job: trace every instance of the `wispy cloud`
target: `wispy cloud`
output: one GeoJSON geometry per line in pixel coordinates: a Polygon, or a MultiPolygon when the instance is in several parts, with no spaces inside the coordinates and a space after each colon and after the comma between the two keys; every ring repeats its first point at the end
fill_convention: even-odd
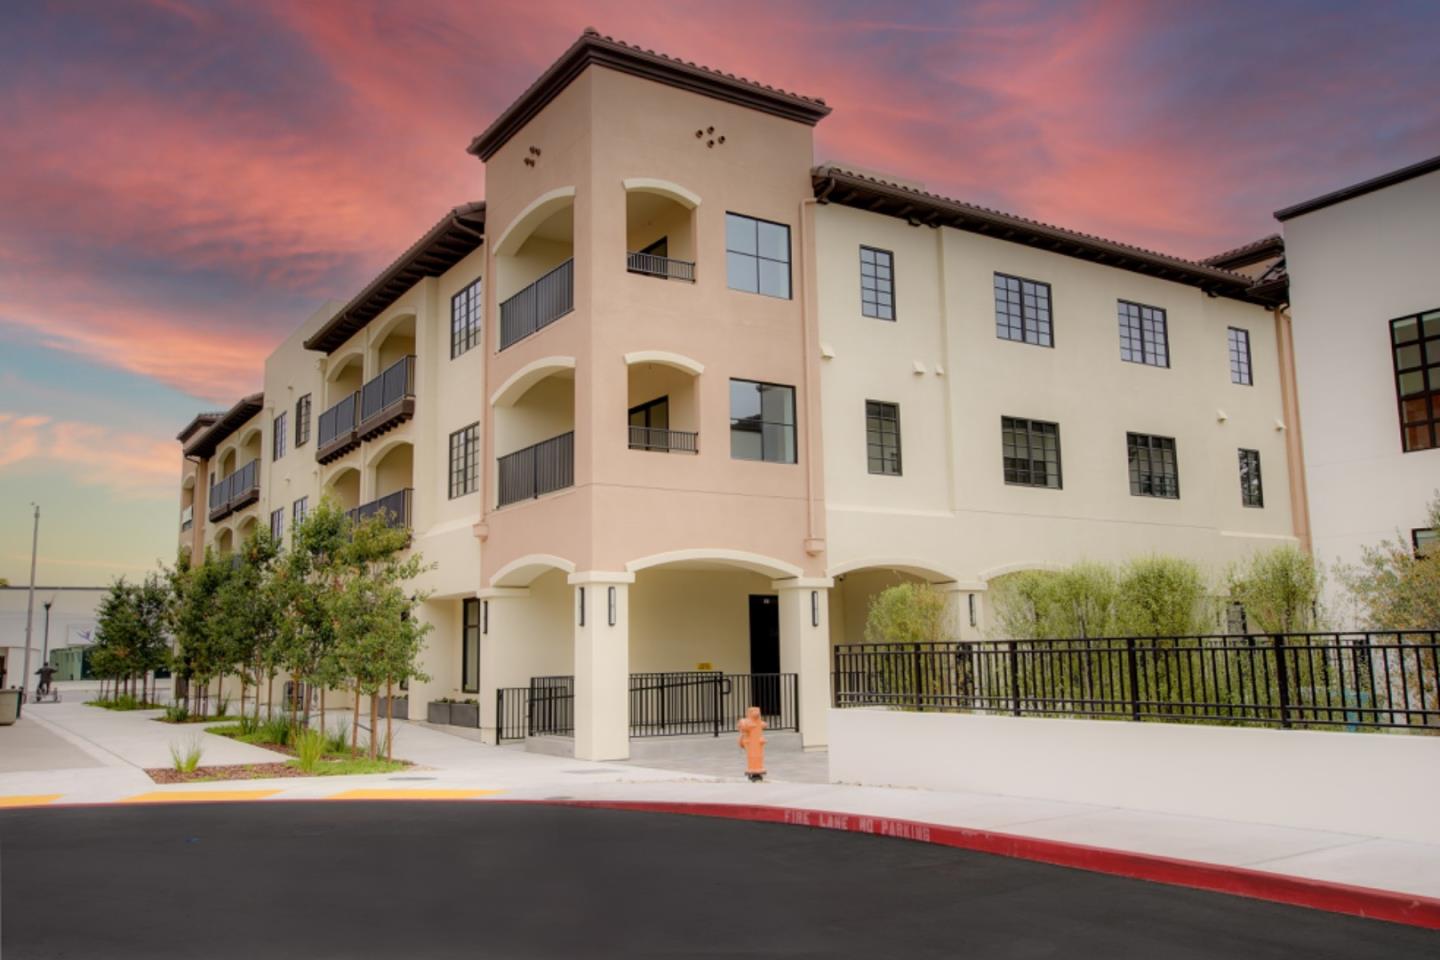
{"type": "Polygon", "coordinates": [[[122,497],[174,498],[178,489],[179,463],[175,444],[149,436],[118,431],[94,424],[72,421],[56,421],[47,416],[0,412],[0,468],[10,469],[28,465],[60,468],[75,482],[84,486],[106,487],[122,497]]]}

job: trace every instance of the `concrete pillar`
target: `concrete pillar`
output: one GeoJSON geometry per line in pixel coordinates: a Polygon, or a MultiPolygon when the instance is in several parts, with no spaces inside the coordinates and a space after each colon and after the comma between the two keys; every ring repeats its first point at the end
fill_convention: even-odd
{"type": "Polygon", "coordinates": [[[497,692],[498,688],[528,685],[529,675],[524,670],[520,619],[524,612],[523,605],[531,602],[529,587],[491,587],[479,591],[476,596],[480,599],[479,682],[480,720],[484,742],[493,744],[497,742],[499,719],[497,715],[497,692]]]}
{"type": "Polygon", "coordinates": [[[629,573],[591,571],[569,575],[568,582],[574,589],[573,617],[574,627],[574,714],[576,758],[597,761],[621,760],[629,758],[629,632],[628,589],[635,576],[629,573]]]}
{"type": "Polygon", "coordinates": [[[987,585],[978,581],[952,581],[936,584],[935,588],[944,595],[946,602],[944,640],[949,641],[959,641],[970,642],[984,639],[984,601],[987,585]]]}
{"type": "Polygon", "coordinates": [[[829,591],[835,582],[830,578],[797,578],[773,581],[772,586],[780,595],[780,645],[781,673],[798,673],[798,709],[802,746],[807,750],[827,747],[826,721],[831,702],[831,654],[829,636],[829,591]]]}

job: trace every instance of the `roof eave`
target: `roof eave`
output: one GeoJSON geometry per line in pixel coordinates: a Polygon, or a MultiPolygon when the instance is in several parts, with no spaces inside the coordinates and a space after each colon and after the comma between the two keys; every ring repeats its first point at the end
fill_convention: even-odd
{"type": "Polygon", "coordinates": [[[185,456],[209,457],[217,446],[263,409],[264,403],[264,393],[255,393],[241,399],[207,429],[182,448],[185,456]]]}
{"type": "Polygon", "coordinates": [[[1274,217],[1281,222],[1386,188],[1440,170],[1440,156],[1436,156],[1291,206],[1274,212],[1274,217]]]}

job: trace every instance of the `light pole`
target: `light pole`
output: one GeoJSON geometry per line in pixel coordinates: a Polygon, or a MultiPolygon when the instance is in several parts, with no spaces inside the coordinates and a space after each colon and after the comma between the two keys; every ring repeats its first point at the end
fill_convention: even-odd
{"type": "Polygon", "coordinates": [[[41,663],[42,667],[48,663],[48,634],[50,619],[50,612],[54,599],[53,597],[43,603],[45,617],[43,633],[42,659],[41,663]]]}
{"type": "Polygon", "coordinates": [[[30,658],[33,623],[33,612],[36,571],[36,560],[38,552],[38,530],[40,511],[38,504],[32,504],[34,511],[34,527],[32,537],[32,552],[27,604],[25,643],[25,651],[23,661],[23,672],[20,685],[22,705],[26,700],[30,673],[30,658]]]}

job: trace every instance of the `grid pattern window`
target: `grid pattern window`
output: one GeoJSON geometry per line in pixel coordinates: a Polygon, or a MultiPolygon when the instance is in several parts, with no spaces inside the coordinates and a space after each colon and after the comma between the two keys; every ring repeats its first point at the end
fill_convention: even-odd
{"type": "Polygon", "coordinates": [[[306,394],[297,400],[295,411],[296,415],[295,446],[299,447],[303,445],[309,440],[311,428],[311,410],[312,406],[310,394],[306,394]]]}
{"type": "Polygon", "coordinates": [[[1243,329],[1231,327],[1227,331],[1230,368],[1232,383],[1243,385],[1253,385],[1249,332],[1243,329]]]}
{"type": "Polygon", "coordinates": [[[480,600],[468,597],[463,602],[462,686],[462,691],[466,693],[479,693],[479,685],[480,600]]]}
{"type": "Polygon", "coordinates": [[[1261,472],[1260,452],[1255,449],[1238,449],[1239,473],[1243,507],[1264,508],[1261,472]]]}
{"type": "Polygon", "coordinates": [[[790,254],[790,231],[788,226],[727,212],[726,217],[727,282],[730,289],[786,299],[791,297],[790,254]]]}
{"type": "Polygon", "coordinates": [[[899,407],[896,403],[866,400],[867,455],[869,474],[900,476],[902,472],[899,407]]]}
{"type": "Polygon", "coordinates": [[[862,314],[867,317],[890,321],[895,320],[893,262],[893,253],[861,245],[860,250],[860,271],[862,314]]]}
{"type": "Polygon", "coordinates": [[[1126,361],[1162,367],[1169,367],[1167,321],[1164,309],[1121,300],[1117,305],[1120,338],[1121,358],[1126,361]]]}
{"type": "Polygon", "coordinates": [[[1412,543],[1416,557],[1430,556],[1440,554],[1440,529],[1432,528],[1417,528],[1412,530],[1412,543]]]}
{"type": "Polygon", "coordinates": [[[270,534],[273,539],[278,542],[283,538],[284,526],[284,516],[285,512],[283,507],[270,512],[270,534]]]}
{"type": "Polygon", "coordinates": [[[1048,283],[995,273],[994,284],[997,336],[1003,339],[1049,347],[1053,346],[1051,312],[1051,289],[1048,283]]]}
{"type": "Polygon", "coordinates": [[[730,384],[731,410],[731,459],[752,460],[779,463],[796,463],[795,399],[793,387],[752,381],[731,379],[730,384]]]}
{"type": "Polygon", "coordinates": [[[1129,465],[1130,489],[1132,495],[1175,499],[1179,498],[1178,470],[1174,438],[1127,433],[1127,441],[1129,465]]]}
{"type": "Polygon", "coordinates": [[[1059,428],[1055,423],[1002,416],[1002,453],[1004,468],[1004,479],[1007,484],[1062,489],[1059,428]]]}
{"type": "Polygon", "coordinates": [[[272,461],[277,461],[285,455],[286,449],[286,438],[288,411],[274,418],[272,434],[272,461]]]}
{"type": "Polygon", "coordinates": [[[478,421],[451,434],[449,440],[449,498],[453,499],[476,492],[478,473],[478,421]]]}
{"type": "Polygon", "coordinates": [[[452,297],[451,338],[451,358],[455,359],[481,343],[481,336],[483,301],[482,280],[478,279],[452,297]]]}
{"type": "Polygon", "coordinates": [[[1402,448],[1406,452],[1440,448],[1440,309],[1391,321],[1391,334],[1402,437],[1402,448]]]}
{"type": "Polygon", "coordinates": [[[306,518],[308,511],[308,497],[301,497],[293,502],[292,507],[292,528],[302,523],[306,518]]]}

